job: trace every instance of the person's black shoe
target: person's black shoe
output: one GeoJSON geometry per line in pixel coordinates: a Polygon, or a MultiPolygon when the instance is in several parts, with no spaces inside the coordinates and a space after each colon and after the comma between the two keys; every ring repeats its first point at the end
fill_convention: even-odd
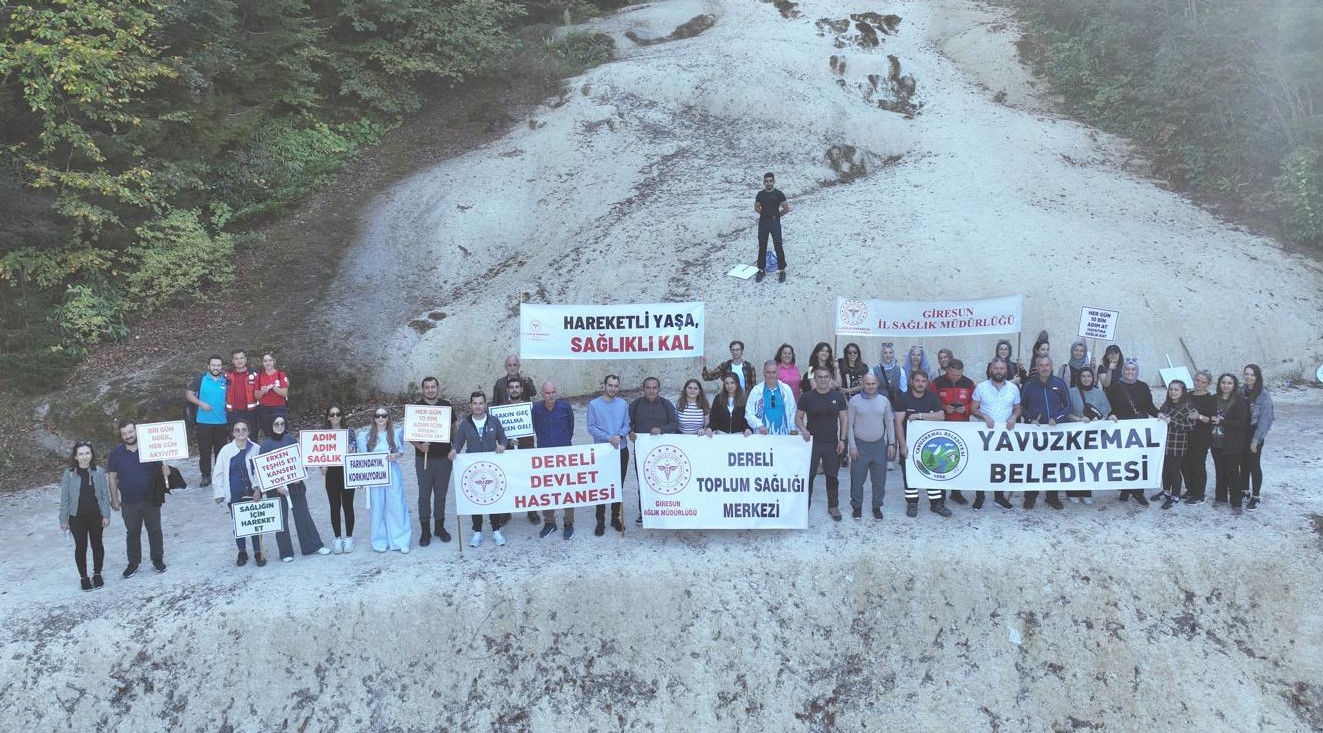
{"type": "Polygon", "coordinates": [[[907,502],[906,509],[906,513],[907,517],[913,518],[917,518],[917,502],[907,502]]]}
{"type": "Polygon", "coordinates": [[[872,515],[875,520],[883,520],[884,516],[882,509],[879,507],[874,507],[872,510],[872,515]]]}
{"type": "Polygon", "coordinates": [[[778,270],[778,282],[782,283],[786,282],[786,270],[778,270]]]}
{"type": "Polygon", "coordinates": [[[975,497],[971,508],[975,511],[980,511],[984,504],[986,498],[980,494],[975,497]]]}
{"type": "Polygon", "coordinates": [[[1032,510],[1036,504],[1037,498],[1036,494],[1032,494],[1025,497],[1022,505],[1025,510],[1032,510]]]}
{"type": "Polygon", "coordinates": [[[122,574],[122,577],[126,579],[132,577],[137,571],[139,567],[137,563],[129,563],[125,569],[122,574]]]}
{"type": "MultiPolygon", "coordinates": [[[[249,557],[246,551],[241,551],[238,552],[235,565],[241,567],[247,564],[249,557]]],[[[124,577],[128,577],[127,575],[124,577]]]]}
{"type": "Polygon", "coordinates": [[[1118,498],[1119,503],[1124,503],[1129,500],[1129,495],[1127,491],[1120,491],[1118,498]]]}
{"type": "Polygon", "coordinates": [[[447,543],[451,541],[451,537],[444,527],[438,527],[436,533],[435,532],[437,538],[440,542],[447,543]]]}
{"type": "Polygon", "coordinates": [[[1050,507],[1055,510],[1061,510],[1064,508],[1062,504],[1059,499],[1055,498],[1046,498],[1046,504],[1050,507]]]}
{"type": "Polygon", "coordinates": [[[1134,495],[1135,502],[1144,507],[1148,507],[1149,503],[1148,499],[1143,495],[1142,491],[1136,491],[1134,495]]]}
{"type": "Polygon", "coordinates": [[[1155,502],[1161,500],[1167,499],[1167,493],[1165,490],[1157,493],[1148,498],[1149,500],[1155,502]]]}
{"type": "Polygon", "coordinates": [[[1161,507],[1164,510],[1168,510],[1177,503],[1177,497],[1169,495],[1164,501],[1161,507]]]}
{"type": "Polygon", "coordinates": [[[967,500],[960,491],[951,491],[949,498],[956,504],[961,505],[965,505],[968,503],[967,500]]]}
{"type": "Polygon", "coordinates": [[[1186,505],[1197,505],[1205,503],[1205,497],[1201,496],[1187,496],[1183,502],[1186,505]]]}
{"type": "Polygon", "coordinates": [[[853,506],[852,509],[852,518],[857,519],[862,519],[862,508],[859,506],[853,506]]]}
{"type": "Polygon", "coordinates": [[[199,484],[200,488],[207,488],[211,486],[211,480],[209,476],[204,476],[201,480],[199,484]]]}
{"type": "Polygon", "coordinates": [[[92,576],[92,581],[93,587],[98,589],[104,587],[104,581],[100,573],[97,573],[92,576]]]}
{"type": "Polygon", "coordinates": [[[557,530],[556,524],[552,522],[545,522],[539,534],[539,538],[545,538],[557,530]]]}
{"type": "Polygon", "coordinates": [[[159,574],[166,572],[167,568],[166,564],[162,561],[153,561],[153,566],[155,571],[159,574]]]}
{"type": "MultiPolygon", "coordinates": [[[[612,529],[620,533],[624,533],[624,526],[622,520],[618,517],[612,519],[611,524],[612,529]]],[[[641,517],[636,520],[636,525],[642,525],[641,517]]]]}
{"type": "MultiPolygon", "coordinates": [[[[605,525],[603,519],[598,519],[596,523],[594,531],[594,535],[600,537],[604,535],[605,531],[605,525]]],[[[619,521],[618,519],[613,521],[613,524],[619,521]]]]}
{"type": "Polygon", "coordinates": [[[993,499],[995,504],[1004,510],[1012,510],[1013,506],[1007,498],[1003,496],[997,496],[993,499]]]}
{"type": "Polygon", "coordinates": [[[563,531],[563,539],[568,540],[572,538],[574,534],[574,528],[572,523],[565,523],[563,531]]]}
{"type": "Polygon", "coordinates": [[[541,516],[539,512],[530,510],[527,514],[529,522],[535,525],[541,523],[541,516]]]}
{"type": "Polygon", "coordinates": [[[930,504],[930,511],[944,517],[950,517],[954,515],[951,510],[945,506],[944,502],[938,502],[930,504]]]}
{"type": "Polygon", "coordinates": [[[764,269],[759,269],[754,278],[755,282],[761,283],[766,277],[766,273],[764,269]]]}
{"type": "Polygon", "coordinates": [[[1258,508],[1260,501],[1259,497],[1253,496],[1246,502],[1245,506],[1245,510],[1252,512],[1258,508]]]}
{"type": "Polygon", "coordinates": [[[89,592],[93,590],[93,585],[91,580],[87,577],[82,577],[80,580],[80,586],[82,591],[89,592]]]}
{"type": "Polygon", "coordinates": [[[418,543],[421,547],[429,546],[431,541],[431,533],[424,527],[421,531],[418,543]]]}
{"type": "MultiPolygon", "coordinates": [[[[642,514],[637,516],[635,522],[636,526],[642,526],[643,522],[642,514]]],[[[615,520],[614,524],[619,522],[619,520],[615,520]]],[[[622,529],[617,531],[624,531],[622,529]]]]}
{"type": "Polygon", "coordinates": [[[264,567],[266,564],[266,560],[263,553],[259,552],[255,554],[255,564],[259,567],[264,567]]]}

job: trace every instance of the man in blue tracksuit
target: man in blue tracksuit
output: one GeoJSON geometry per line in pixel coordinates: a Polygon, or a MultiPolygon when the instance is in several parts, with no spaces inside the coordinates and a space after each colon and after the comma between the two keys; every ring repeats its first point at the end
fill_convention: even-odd
{"type": "MultiPolygon", "coordinates": [[[[1048,356],[1040,356],[1035,359],[1034,377],[1026,380],[1021,389],[1022,422],[1040,425],[1053,425],[1071,420],[1071,404],[1068,385],[1060,378],[1054,375],[1052,359],[1048,356]]],[[[1059,510],[1063,508],[1057,491],[1048,491],[1046,503],[1054,509],[1059,510]]],[[[1024,509],[1031,509],[1036,502],[1038,492],[1025,492],[1024,509]]]]}

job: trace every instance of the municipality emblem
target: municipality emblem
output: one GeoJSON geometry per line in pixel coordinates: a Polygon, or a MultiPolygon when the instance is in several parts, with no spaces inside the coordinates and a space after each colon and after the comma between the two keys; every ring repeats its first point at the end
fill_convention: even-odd
{"type": "Polygon", "coordinates": [[[957,434],[947,429],[934,429],[923,435],[916,444],[912,456],[915,467],[925,477],[938,481],[946,481],[959,475],[967,464],[968,450],[964,440],[957,434]]]}

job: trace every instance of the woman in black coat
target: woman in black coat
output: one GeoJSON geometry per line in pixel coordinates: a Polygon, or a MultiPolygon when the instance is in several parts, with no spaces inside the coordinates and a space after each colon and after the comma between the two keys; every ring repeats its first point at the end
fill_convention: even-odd
{"type": "Polygon", "coordinates": [[[1215,506],[1225,504],[1229,497],[1233,512],[1239,514],[1242,508],[1243,488],[1241,477],[1243,454],[1247,447],[1250,418],[1249,405],[1239,393],[1239,384],[1235,376],[1229,373],[1223,373],[1218,380],[1211,438],[1216,473],[1215,496],[1215,506]]]}
{"type": "Polygon", "coordinates": [[[709,410],[708,428],[704,431],[710,436],[714,433],[749,435],[751,431],[745,418],[745,396],[736,377],[730,373],[722,377],[722,390],[714,395],[709,410]]]}
{"type": "MultiPolygon", "coordinates": [[[[1136,360],[1130,359],[1123,364],[1120,380],[1113,380],[1105,391],[1114,414],[1118,420],[1139,419],[1150,417],[1157,417],[1160,413],[1153,401],[1150,388],[1146,383],[1138,379],[1138,365],[1136,360]]],[[[1132,497],[1142,506],[1147,506],[1149,502],[1144,496],[1143,489],[1121,490],[1118,499],[1123,502],[1132,497]]]]}

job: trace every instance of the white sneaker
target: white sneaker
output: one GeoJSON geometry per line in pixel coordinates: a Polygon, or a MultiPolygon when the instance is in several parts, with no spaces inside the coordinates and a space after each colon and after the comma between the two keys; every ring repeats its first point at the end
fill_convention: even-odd
{"type": "Polygon", "coordinates": [[[342,554],[344,550],[343,547],[343,538],[337,537],[333,540],[332,549],[333,554],[342,554]]]}
{"type": "Polygon", "coordinates": [[[506,545],[506,541],[502,534],[499,530],[493,530],[492,535],[493,539],[498,546],[502,546],[506,545]]]}
{"type": "Polygon", "coordinates": [[[316,554],[321,555],[327,555],[332,553],[331,549],[324,546],[317,550],[316,554]]]}
{"type": "Polygon", "coordinates": [[[483,534],[480,532],[474,532],[469,543],[470,547],[475,548],[480,546],[482,542],[483,538],[483,534]]]}
{"type": "Polygon", "coordinates": [[[399,551],[400,551],[401,554],[407,554],[410,552],[410,548],[406,546],[405,547],[401,547],[399,551]]]}
{"type": "Polygon", "coordinates": [[[1094,500],[1090,497],[1082,497],[1081,502],[1086,505],[1092,505],[1094,500]]]}
{"type": "Polygon", "coordinates": [[[293,562],[293,558],[292,556],[290,557],[286,557],[282,558],[282,562],[287,563],[293,562]]]}
{"type": "Polygon", "coordinates": [[[343,539],[343,553],[347,554],[352,552],[354,547],[354,543],[352,537],[347,537],[343,539]]]}

